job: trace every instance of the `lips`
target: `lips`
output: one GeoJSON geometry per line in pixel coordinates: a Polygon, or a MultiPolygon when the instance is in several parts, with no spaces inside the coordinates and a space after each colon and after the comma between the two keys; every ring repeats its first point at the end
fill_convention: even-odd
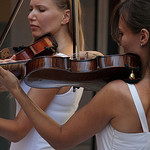
{"type": "Polygon", "coordinates": [[[35,30],[39,28],[39,26],[31,24],[30,25],[31,30],[35,30]]]}

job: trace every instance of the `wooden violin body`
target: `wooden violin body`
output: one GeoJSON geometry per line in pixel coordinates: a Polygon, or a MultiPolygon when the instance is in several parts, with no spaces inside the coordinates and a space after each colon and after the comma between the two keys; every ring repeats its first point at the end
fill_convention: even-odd
{"type": "Polygon", "coordinates": [[[96,58],[88,59],[83,58],[85,59],[80,58],[80,60],[74,59],[69,58],[71,57],[62,57],[44,56],[38,57],[31,60],[26,63],[26,75],[24,79],[26,84],[32,87],[39,88],[50,88],[66,86],[84,87],[85,88],[96,91],[100,88],[102,81],[103,81],[107,82],[112,80],[119,79],[125,80],[125,81],[134,83],[140,80],[141,76],[141,65],[140,58],[136,55],[130,54],[126,54],[124,55],[116,55],[98,56],[94,57],[96,58]],[[131,72],[135,74],[135,79],[130,79],[130,76],[131,72]]]}
{"type": "Polygon", "coordinates": [[[4,63],[0,64],[3,68],[8,70],[15,74],[19,79],[23,78],[25,76],[26,72],[25,66],[27,62],[33,58],[45,55],[52,55],[56,53],[56,50],[58,45],[54,38],[51,34],[47,34],[41,37],[37,40],[31,45],[27,47],[16,53],[14,51],[7,48],[4,49],[0,51],[0,53],[1,59],[5,59],[11,57],[14,53],[16,56],[16,62],[12,62],[4,63]]]}
{"type": "MultiPolygon", "coordinates": [[[[53,50],[56,50],[57,46],[56,42],[51,35],[46,35],[40,39],[40,42],[38,41],[26,48],[16,54],[16,58],[17,62],[10,63],[0,64],[3,68],[10,70],[12,72],[18,77],[25,80],[26,84],[32,87],[41,88],[49,88],[66,86],[70,86],[83,87],[91,90],[98,90],[103,80],[107,82],[116,79],[121,79],[130,82],[136,82],[140,80],[141,76],[141,63],[139,57],[135,55],[131,54],[121,55],[117,55],[89,57],[89,53],[85,51],[85,55],[83,57],[79,58],[48,56],[44,56],[53,54],[53,50]],[[131,78],[130,74],[134,74],[135,78],[131,78]]],[[[6,36],[19,9],[23,1],[24,0],[19,0],[7,25],[0,39],[1,42],[0,45],[1,46],[6,36]]],[[[9,58],[15,53],[7,48],[0,51],[0,55],[1,59],[9,58]]],[[[77,42],[73,40],[74,44],[73,45],[73,51],[75,54],[76,47],[76,43],[78,51],[79,43],[77,39],[77,42]]],[[[73,10],[77,9],[77,5],[75,2],[75,9],[73,6],[73,10]]],[[[76,39],[74,33],[73,39],[76,39]]],[[[72,30],[77,32],[79,30],[72,30]]],[[[74,22],[73,26],[76,24],[74,22]]],[[[75,28],[78,29],[78,27],[75,28]]]]}
{"type": "MultiPolygon", "coordinates": [[[[24,48],[16,53],[15,52],[13,49],[10,49],[6,48],[0,51],[0,55],[1,59],[5,59],[11,57],[14,53],[16,56],[16,60],[26,60],[31,59],[36,56],[45,55],[51,55],[53,52],[54,54],[58,45],[54,38],[51,34],[47,34],[41,37],[37,40],[31,45],[29,46],[24,48]]],[[[17,47],[13,48],[16,49],[16,48],[17,47]]]]}

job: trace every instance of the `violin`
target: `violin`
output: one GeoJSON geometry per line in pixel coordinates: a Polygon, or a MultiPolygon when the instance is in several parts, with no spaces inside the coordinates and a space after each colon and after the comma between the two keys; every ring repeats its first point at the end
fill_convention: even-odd
{"type": "Polygon", "coordinates": [[[1,59],[5,59],[11,57],[14,53],[16,56],[16,60],[26,60],[31,59],[36,56],[45,55],[50,55],[56,52],[56,50],[58,46],[57,42],[56,41],[53,36],[49,33],[50,34],[46,34],[41,37],[37,40],[31,45],[26,47],[18,47],[20,48],[14,47],[13,49],[5,48],[4,49],[0,51],[0,57],[1,59]],[[17,50],[17,54],[16,52],[17,50]]]}
{"type": "MultiPolygon", "coordinates": [[[[25,73],[25,66],[28,61],[35,57],[46,55],[52,55],[56,53],[56,50],[58,45],[56,41],[52,35],[51,34],[47,34],[41,37],[31,45],[22,49],[19,52],[15,53],[15,51],[13,51],[7,48],[3,49],[0,53],[1,58],[5,59],[11,57],[14,53],[16,56],[16,62],[3,63],[1,64],[0,65],[1,66],[5,69],[6,69],[12,72],[18,79],[22,79],[24,77],[25,73]]],[[[14,49],[16,49],[15,47],[14,49]]]]}
{"type": "Polygon", "coordinates": [[[88,90],[98,91],[100,88],[102,81],[107,82],[112,81],[110,80],[120,79],[130,83],[134,83],[138,82],[141,78],[141,62],[139,56],[138,56],[134,54],[112,55],[100,56],[87,52],[82,52],[82,57],[79,59],[74,59],[74,56],[70,57],[47,56],[42,56],[35,58],[34,58],[26,63],[26,74],[24,80],[26,84],[32,87],[39,88],[57,88],[65,86],[83,87],[88,90]]]}
{"type": "MultiPolygon", "coordinates": [[[[16,54],[18,62],[4,64],[0,64],[2,67],[11,71],[18,77],[24,80],[26,84],[32,87],[39,88],[53,88],[57,87],[57,88],[65,86],[83,87],[92,90],[96,91],[100,88],[102,81],[107,82],[117,79],[121,79],[127,82],[134,83],[138,82],[141,78],[141,63],[140,59],[137,55],[133,54],[115,55],[109,55],[103,56],[93,55],[93,53],[86,52],[80,53],[79,58],[74,56],[74,55],[66,57],[50,56],[47,55],[47,50],[49,54],[49,49],[53,50],[57,48],[56,42],[51,41],[52,37],[51,38],[47,37],[43,40],[48,44],[44,44],[41,49],[41,46],[38,42],[24,49],[20,52],[16,54]],[[38,52],[35,50],[39,48],[41,50],[38,52]],[[31,57],[28,52],[28,51],[31,52],[31,57]],[[17,64],[17,70],[15,67],[17,64]],[[46,54],[44,53],[46,50],[46,54]],[[49,45],[50,42],[50,47],[49,45]],[[19,65],[19,70],[18,68],[19,65]]],[[[75,35],[74,31],[78,32],[78,26],[76,26],[76,30],[73,28],[73,51],[75,54],[76,44],[77,48],[79,54],[79,42],[78,34],[75,35]]],[[[4,59],[12,56],[13,52],[7,49],[1,51],[1,58],[4,59]],[[7,55],[3,55],[4,52],[7,55]]],[[[72,0],[73,4],[75,3],[75,6],[77,6],[77,1],[72,0]]],[[[77,14],[75,19],[73,16],[74,20],[78,21],[77,14]]],[[[75,23],[72,24],[75,25],[75,23]]],[[[74,11],[74,6],[73,9],[74,11]]],[[[4,37],[6,36],[1,36],[4,37]]]]}

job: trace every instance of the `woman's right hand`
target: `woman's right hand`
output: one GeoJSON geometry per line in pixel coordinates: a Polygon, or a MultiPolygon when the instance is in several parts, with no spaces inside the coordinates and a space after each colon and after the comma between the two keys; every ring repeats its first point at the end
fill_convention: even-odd
{"type": "MultiPolygon", "coordinates": [[[[16,56],[14,54],[11,58],[7,59],[0,59],[0,64],[3,64],[12,62],[16,62],[16,56]]],[[[9,90],[8,89],[2,82],[2,81],[0,81],[1,85],[0,83],[0,92],[4,92],[9,90]]],[[[9,79],[7,77],[7,81],[3,81],[6,82],[6,84],[9,79]]],[[[0,66],[2,69],[1,65],[0,66]]],[[[4,70],[4,69],[3,68],[3,70],[4,70]]]]}
{"type": "Polygon", "coordinates": [[[10,90],[8,91],[12,91],[19,87],[20,83],[16,76],[8,70],[3,69],[0,65],[0,83],[1,87],[5,87],[3,88],[10,90]]]}
{"type": "Polygon", "coordinates": [[[11,58],[7,59],[0,59],[0,64],[2,64],[12,62],[16,62],[16,55],[13,55],[11,58]]]}

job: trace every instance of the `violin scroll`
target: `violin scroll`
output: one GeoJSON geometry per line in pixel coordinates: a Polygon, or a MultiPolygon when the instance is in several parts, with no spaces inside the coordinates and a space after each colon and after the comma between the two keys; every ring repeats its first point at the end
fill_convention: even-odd
{"type": "Polygon", "coordinates": [[[12,49],[10,48],[4,48],[4,49],[0,51],[0,59],[4,59],[9,58],[13,55],[12,53],[12,49]]]}

